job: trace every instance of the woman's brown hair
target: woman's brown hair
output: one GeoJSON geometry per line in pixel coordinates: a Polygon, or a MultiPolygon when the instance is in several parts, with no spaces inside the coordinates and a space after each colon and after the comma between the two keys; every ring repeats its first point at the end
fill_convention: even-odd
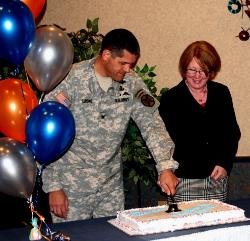
{"type": "Polygon", "coordinates": [[[183,52],[180,58],[179,63],[179,71],[183,79],[185,79],[186,75],[187,68],[192,59],[195,58],[197,62],[206,74],[210,80],[214,79],[221,68],[221,60],[219,55],[215,48],[209,43],[205,41],[196,41],[187,46],[187,47],[183,52]]]}

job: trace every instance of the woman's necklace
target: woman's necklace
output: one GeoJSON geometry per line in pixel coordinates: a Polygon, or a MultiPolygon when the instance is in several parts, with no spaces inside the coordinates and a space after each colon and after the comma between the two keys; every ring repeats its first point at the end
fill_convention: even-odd
{"type": "Polygon", "coordinates": [[[207,97],[207,85],[206,85],[200,90],[196,91],[193,89],[187,84],[189,90],[192,95],[195,99],[200,105],[204,105],[206,103],[207,97]]]}

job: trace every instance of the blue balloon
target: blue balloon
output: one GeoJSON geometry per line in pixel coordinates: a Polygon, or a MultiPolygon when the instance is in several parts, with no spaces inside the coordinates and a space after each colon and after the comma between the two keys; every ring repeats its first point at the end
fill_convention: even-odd
{"type": "Polygon", "coordinates": [[[33,16],[29,9],[24,3],[19,0],[0,0],[0,41],[1,45],[0,52],[0,58],[5,60],[13,64],[17,65],[22,64],[28,53],[30,49],[35,36],[35,24],[33,16]]]}
{"type": "Polygon", "coordinates": [[[61,104],[57,102],[53,101],[48,101],[40,104],[32,110],[28,119],[26,123],[26,139],[27,145],[35,157],[38,162],[43,165],[47,165],[57,159],[69,148],[73,141],[75,136],[75,122],[72,114],[68,108],[61,104]]]}

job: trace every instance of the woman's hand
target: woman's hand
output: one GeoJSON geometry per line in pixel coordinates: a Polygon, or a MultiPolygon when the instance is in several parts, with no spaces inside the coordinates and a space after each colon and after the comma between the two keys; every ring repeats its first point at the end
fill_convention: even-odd
{"type": "Polygon", "coordinates": [[[216,181],[221,179],[227,176],[227,172],[223,167],[216,165],[210,176],[212,178],[216,181]]]}

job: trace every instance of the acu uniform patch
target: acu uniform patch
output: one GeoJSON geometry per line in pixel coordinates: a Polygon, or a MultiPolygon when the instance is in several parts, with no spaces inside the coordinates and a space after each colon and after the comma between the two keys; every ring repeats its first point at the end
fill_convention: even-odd
{"type": "Polygon", "coordinates": [[[55,97],[56,101],[57,101],[62,104],[68,108],[70,108],[71,104],[71,101],[69,97],[62,91],[55,97]]]}
{"type": "Polygon", "coordinates": [[[144,106],[150,107],[154,106],[155,102],[154,98],[148,94],[146,94],[141,97],[141,101],[144,106]]]}
{"type": "Polygon", "coordinates": [[[158,108],[159,104],[159,103],[154,97],[147,93],[144,89],[140,89],[135,95],[136,98],[139,99],[142,104],[146,107],[147,107],[147,110],[152,113],[158,108]]]}

